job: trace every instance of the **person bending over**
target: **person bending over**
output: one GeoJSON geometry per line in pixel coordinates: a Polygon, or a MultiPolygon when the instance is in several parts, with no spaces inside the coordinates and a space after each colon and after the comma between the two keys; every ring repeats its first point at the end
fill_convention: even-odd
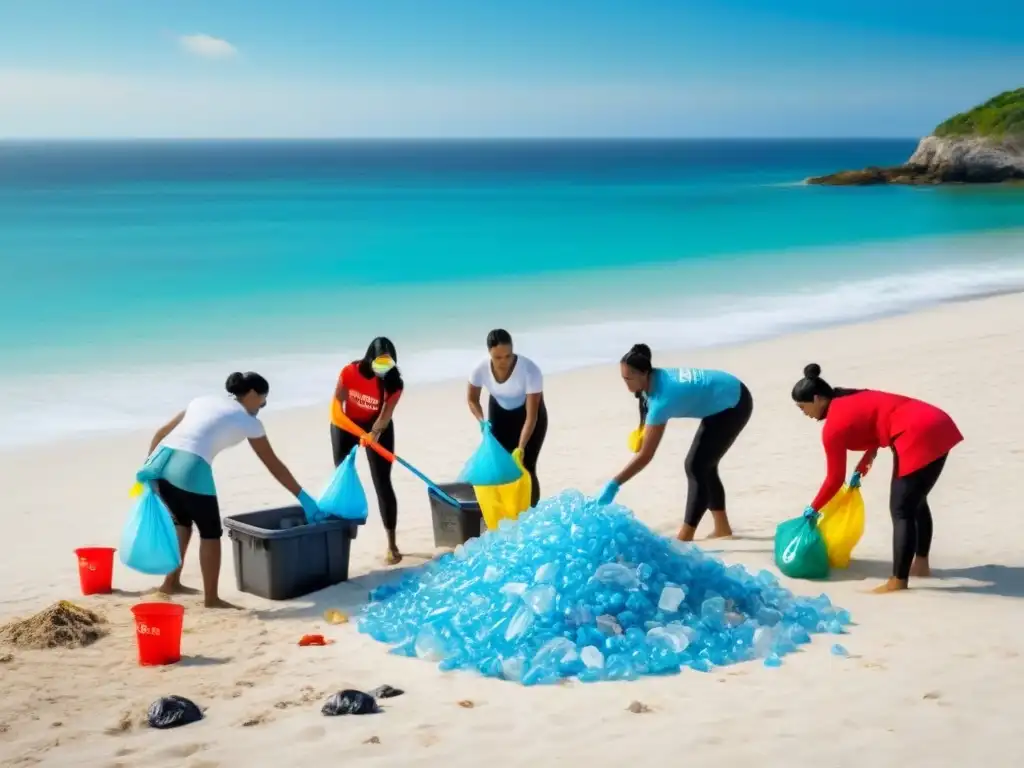
{"type": "MultiPolygon", "coordinates": [[[[155,467],[157,491],[171,513],[176,529],[183,564],[194,526],[200,536],[199,555],[205,603],[208,608],[228,608],[235,607],[220,598],[218,590],[221,561],[222,524],[212,469],[213,458],[222,451],[246,440],[274,478],[298,499],[309,518],[316,518],[317,504],[301,487],[273,450],[257,414],[267,403],[269,384],[265,378],[254,372],[229,374],[225,386],[228,395],[198,397],[156,432],[150,444],[150,465],[155,467]]],[[[195,593],[193,589],[183,586],[180,568],[167,575],[159,591],[166,594],[195,593]]]]}
{"type": "Polygon", "coordinates": [[[824,422],[822,440],[827,462],[826,478],[805,513],[815,514],[833,498],[846,481],[847,451],[864,451],[856,469],[860,476],[867,476],[879,448],[890,448],[894,457],[890,491],[890,511],[893,524],[893,577],[873,591],[883,593],[908,589],[910,575],[925,577],[930,575],[929,553],[933,534],[933,521],[928,498],[944,467],[949,451],[964,439],[951,417],[937,407],[909,397],[875,390],[834,388],[821,378],[821,367],[813,363],[804,367],[804,376],[793,386],[792,399],[807,417],[824,422]]]}
{"type": "Polygon", "coordinates": [[[681,541],[692,541],[704,513],[710,509],[715,524],[710,539],[731,536],[732,532],[726,510],[726,494],[718,472],[720,462],[747,424],[752,413],[753,401],[749,390],[737,377],[721,371],[694,368],[666,369],[652,367],[652,351],[646,344],[636,344],[620,360],[621,374],[628,390],[638,398],[643,437],[640,450],[621,472],[606,484],[599,497],[601,503],[611,503],[622,486],[646,467],[654,457],[670,418],[697,418],[701,420],[684,464],[688,487],[683,524],[677,536],[681,541]]]}

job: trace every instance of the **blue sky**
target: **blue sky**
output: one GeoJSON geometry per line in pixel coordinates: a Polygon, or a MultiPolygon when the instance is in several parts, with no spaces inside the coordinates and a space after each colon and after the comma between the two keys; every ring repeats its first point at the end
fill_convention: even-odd
{"type": "Polygon", "coordinates": [[[727,0],[699,2],[647,0],[379,0],[0,0],[0,137],[671,136],[918,136],[944,117],[1005,89],[1024,85],[1024,2],[977,0],[967,5],[940,0],[727,0]]]}

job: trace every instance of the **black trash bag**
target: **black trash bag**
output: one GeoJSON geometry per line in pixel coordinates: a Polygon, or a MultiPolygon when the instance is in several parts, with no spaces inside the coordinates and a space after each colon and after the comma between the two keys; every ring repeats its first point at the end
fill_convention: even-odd
{"type": "Polygon", "coordinates": [[[151,704],[148,711],[147,720],[150,727],[158,729],[169,729],[197,722],[203,718],[203,714],[197,705],[187,698],[173,695],[159,699],[151,704]]]}
{"type": "Polygon", "coordinates": [[[377,699],[385,699],[400,696],[404,694],[404,690],[395,688],[386,684],[378,687],[370,691],[370,695],[377,699]]]}
{"type": "Polygon", "coordinates": [[[376,713],[380,711],[374,697],[358,690],[347,689],[338,692],[329,697],[323,706],[321,711],[324,716],[334,716],[351,714],[360,715],[376,713]]]}

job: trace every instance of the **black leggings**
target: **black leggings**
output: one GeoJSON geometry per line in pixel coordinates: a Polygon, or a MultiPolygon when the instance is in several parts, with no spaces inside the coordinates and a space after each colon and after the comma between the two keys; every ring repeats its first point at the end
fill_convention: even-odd
{"type": "MultiPolygon", "coordinates": [[[[488,419],[491,424],[492,433],[499,443],[510,453],[518,447],[520,436],[526,421],[526,404],[511,410],[503,409],[492,396],[488,403],[488,419]]],[[[531,506],[535,506],[540,498],[540,487],[536,472],[537,462],[546,434],[548,423],[546,407],[542,398],[538,411],[537,419],[533,432],[524,450],[523,465],[530,475],[532,484],[531,495],[531,506]]]]}
{"type": "Polygon", "coordinates": [[[732,407],[702,419],[685,461],[685,468],[688,484],[688,491],[684,519],[686,525],[696,529],[707,510],[721,511],[726,509],[725,491],[718,473],[718,464],[747,424],[752,413],[753,404],[752,395],[746,386],[742,384],[739,401],[732,407]]]}
{"type": "MultiPolygon", "coordinates": [[[[378,505],[385,530],[394,532],[397,526],[397,501],[391,477],[392,463],[380,455],[370,447],[366,447],[366,454],[374,487],[377,495],[378,505]]],[[[335,468],[339,466],[359,442],[359,438],[331,424],[331,438],[335,468]]],[[[393,452],[395,444],[394,424],[392,421],[379,437],[378,443],[387,450],[393,452]]],[[[372,425],[359,424],[364,431],[369,432],[372,425]]]]}
{"type": "Polygon", "coordinates": [[[898,477],[898,454],[893,450],[893,472],[890,495],[890,511],[893,523],[893,576],[900,580],[908,580],[914,556],[925,557],[929,555],[933,532],[933,521],[927,498],[943,470],[948,455],[942,457],[904,477],[898,477]]]}

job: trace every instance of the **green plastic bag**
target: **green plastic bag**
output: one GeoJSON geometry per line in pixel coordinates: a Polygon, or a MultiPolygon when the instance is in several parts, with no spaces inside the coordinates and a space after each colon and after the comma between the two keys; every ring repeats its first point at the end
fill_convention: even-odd
{"type": "Polygon", "coordinates": [[[790,578],[809,579],[825,579],[829,574],[828,550],[824,539],[817,527],[818,514],[810,510],[800,517],[785,521],[777,526],[775,537],[774,550],[775,563],[781,572],[790,578]]]}

